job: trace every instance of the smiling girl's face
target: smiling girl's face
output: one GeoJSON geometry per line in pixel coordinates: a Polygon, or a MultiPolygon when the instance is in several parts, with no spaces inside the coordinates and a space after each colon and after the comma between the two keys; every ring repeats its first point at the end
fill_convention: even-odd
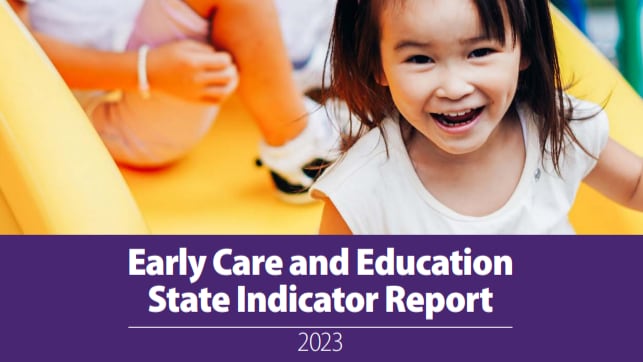
{"type": "Polygon", "coordinates": [[[521,45],[519,39],[514,42],[510,27],[505,25],[505,43],[486,36],[475,5],[472,0],[405,0],[386,3],[380,17],[382,74],[377,78],[380,84],[389,87],[394,102],[403,117],[428,140],[430,146],[452,155],[462,155],[474,152],[494,139],[494,135],[503,123],[515,95],[520,71],[525,69],[530,63],[521,56],[521,45]]]}

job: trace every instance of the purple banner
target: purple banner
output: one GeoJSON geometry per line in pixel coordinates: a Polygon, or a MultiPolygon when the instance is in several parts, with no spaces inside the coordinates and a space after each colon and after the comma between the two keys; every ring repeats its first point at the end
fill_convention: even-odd
{"type": "Polygon", "coordinates": [[[32,237],[2,237],[0,320],[3,338],[0,360],[15,361],[63,360],[68,361],[133,361],[294,359],[299,360],[379,360],[403,358],[465,360],[643,361],[641,342],[643,319],[643,237],[481,236],[400,236],[356,237],[284,236],[182,236],[32,237]]]}

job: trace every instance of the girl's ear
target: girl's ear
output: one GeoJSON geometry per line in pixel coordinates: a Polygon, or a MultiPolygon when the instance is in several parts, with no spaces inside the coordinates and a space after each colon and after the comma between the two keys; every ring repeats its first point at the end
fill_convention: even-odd
{"type": "Polygon", "coordinates": [[[386,87],[389,85],[386,76],[383,71],[379,70],[381,71],[378,72],[374,75],[376,83],[380,85],[381,86],[386,87]]]}

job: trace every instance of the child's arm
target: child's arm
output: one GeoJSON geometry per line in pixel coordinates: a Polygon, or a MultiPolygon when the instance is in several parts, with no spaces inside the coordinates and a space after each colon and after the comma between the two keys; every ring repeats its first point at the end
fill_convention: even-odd
{"type": "Polygon", "coordinates": [[[330,199],[324,198],[325,205],[323,210],[319,233],[320,234],[343,235],[351,235],[352,232],[330,199]]]}
{"type": "MultiPolygon", "coordinates": [[[[146,69],[151,92],[161,91],[187,100],[218,103],[234,91],[238,82],[237,70],[229,54],[225,52],[216,52],[210,45],[191,40],[183,40],[169,43],[150,50],[147,56],[146,69]]],[[[137,64],[139,51],[119,52],[108,52],[74,45],[32,30],[32,33],[70,88],[79,89],[120,89],[134,91],[139,89],[137,64]]],[[[28,5],[16,0],[10,0],[11,5],[29,28],[28,5]]]]}
{"type": "Polygon", "coordinates": [[[586,183],[611,199],[627,207],[643,211],[643,158],[637,156],[610,138],[605,148],[600,155],[597,165],[595,167],[585,179],[586,183]]]}
{"type": "MultiPolygon", "coordinates": [[[[229,54],[224,52],[215,52],[211,46],[192,40],[171,42],[149,50],[147,57],[146,70],[151,92],[161,91],[186,100],[205,102],[220,102],[235,90],[238,80],[237,70],[229,54]]],[[[137,64],[139,55],[139,51],[120,52],[107,52],[73,45],[34,31],[34,35],[70,88],[77,89],[120,89],[134,91],[139,89],[137,64]]]]}

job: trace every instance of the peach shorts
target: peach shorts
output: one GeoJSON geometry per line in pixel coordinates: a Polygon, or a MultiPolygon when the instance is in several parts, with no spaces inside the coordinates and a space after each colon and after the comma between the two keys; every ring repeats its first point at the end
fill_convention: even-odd
{"type": "MultiPolygon", "coordinates": [[[[180,158],[186,154],[200,141],[210,128],[218,112],[218,106],[213,106],[187,102],[159,92],[155,93],[152,88],[151,98],[145,99],[137,92],[105,91],[91,92],[74,92],[89,116],[109,151],[117,162],[129,166],[146,168],[163,166],[180,158]]],[[[132,33],[127,44],[127,50],[135,50],[145,44],[152,47],[170,41],[189,38],[206,42],[209,23],[180,0],[146,0],[139,14],[132,33]]]]}

